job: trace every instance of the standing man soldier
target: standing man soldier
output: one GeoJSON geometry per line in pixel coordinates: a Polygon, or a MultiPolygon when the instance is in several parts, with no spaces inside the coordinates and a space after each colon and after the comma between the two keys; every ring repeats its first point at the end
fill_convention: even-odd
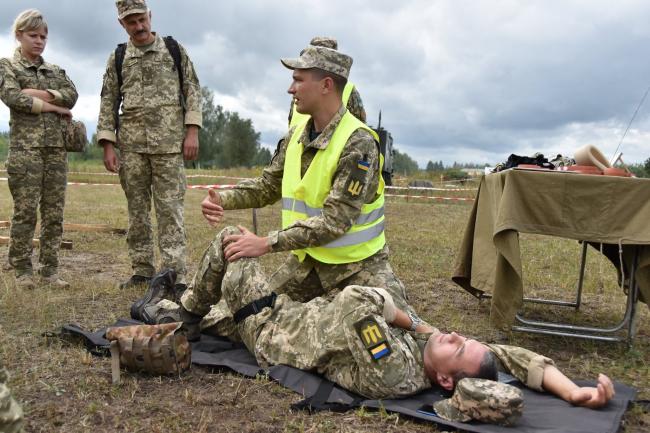
{"type": "MultiPolygon", "coordinates": [[[[212,190],[202,203],[203,214],[212,225],[220,222],[226,209],[259,208],[282,200],[282,229],[261,238],[244,229],[242,234],[232,235],[227,239],[226,256],[230,262],[242,257],[257,257],[271,252],[292,251],[290,257],[270,279],[271,291],[288,294],[294,301],[303,302],[348,285],[360,285],[386,288],[400,308],[410,312],[404,286],[394,274],[389,262],[384,233],[384,182],[381,176],[381,159],[376,134],[347,110],[341,99],[353,58],[330,48],[319,46],[308,46],[298,58],[281,60],[285,67],[293,70],[293,82],[287,91],[294,97],[297,112],[311,116],[308,121],[293,127],[281,141],[270,164],[259,178],[243,181],[232,190],[219,192],[212,190]]],[[[231,314],[224,302],[212,308],[202,324],[203,328],[216,326],[218,334],[229,336],[235,334],[231,321],[223,319],[231,314]]],[[[196,302],[201,296],[195,288],[193,293],[189,293],[183,304],[196,321],[207,314],[204,303],[196,302]]]]}
{"type": "MultiPolygon", "coordinates": [[[[366,114],[361,97],[355,85],[348,81],[345,86],[342,95],[342,101],[350,113],[366,124],[366,114]]],[[[305,122],[309,117],[308,115],[299,113],[296,110],[294,100],[292,97],[288,118],[290,128],[297,125],[298,123],[305,122]]],[[[337,50],[339,45],[335,38],[320,36],[316,36],[310,42],[310,46],[320,46],[337,50]]]]}
{"type": "Polygon", "coordinates": [[[127,240],[133,275],[120,285],[121,289],[147,283],[155,272],[152,228],[150,218],[151,201],[153,197],[158,227],[158,243],[163,267],[172,268],[179,274],[178,285],[184,285],[186,269],[186,235],[184,226],[183,209],[186,186],[183,159],[194,160],[198,154],[198,131],[202,124],[200,85],[193,66],[184,48],[170,37],[164,38],[151,31],[151,14],[144,0],[117,0],[118,20],[129,36],[128,43],[120,45],[109,57],[103,83],[97,133],[98,144],[104,148],[104,166],[111,172],[119,172],[121,184],[127,198],[129,218],[129,227],[127,240]],[[121,150],[118,158],[115,145],[121,150]],[[121,102],[122,112],[117,114],[121,102]]]}

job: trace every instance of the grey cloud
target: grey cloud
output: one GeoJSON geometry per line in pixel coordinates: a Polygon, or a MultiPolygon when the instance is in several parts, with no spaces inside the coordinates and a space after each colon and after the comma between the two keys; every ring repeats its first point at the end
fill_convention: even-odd
{"type": "MultiPolygon", "coordinates": [[[[371,123],[375,124],[379,110],[401,149],[414,153],[422,165],[429,160],[501,160],[505,155],[535,149],[555,149],[556,143],[569,143],[578,140],[600,140],[607,149],[615,146],[650,80],[650,29],[647,25],[650,4],[640,0],[614,4],[608,1],[568,1],[564,2],[479,0],[407,1],[332,0],[328,2],[292,1],[219,2],[195,0],[150,0],[155,31],[174,35],[190,52],[202,83],[225,97],[237,98],[239,106],[264,128],[260,130],[263,141],[273,147],[286,121],[290,73],[280,65],[279,58],[298,53],[314,34],[337,36],[341,50],[355,57],[351,77],[360,89],[371,123]],[[255,98],[239,97],[254,94],[269,102],[278,114],[277,127],[269,127],[269,106],[258,107],[255,98]]],[[[82,95],[97,96],[108,53],[127,36],[117,22],[113,0],[33,0],[28,5],[43,10],[50,24],[50,40],[46,58],[61,62],[74,79],[82,95]]],[[[634,126],[639,132],[631,135],[629,147],[633,161],[646,158],[638,142],[650,132],[650,107],[644,106],[634,126]]],[[[27,5],[20,2],[0,3],[0,29],[8,30],[15,15],[27,5]]]]}

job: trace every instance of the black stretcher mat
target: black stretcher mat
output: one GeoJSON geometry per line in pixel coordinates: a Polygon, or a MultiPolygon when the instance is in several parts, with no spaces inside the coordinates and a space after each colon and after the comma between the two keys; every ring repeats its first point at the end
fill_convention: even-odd
{"type": "MultiPolygon", "coordinates": [[[[474,422],[464,423],[451,422],[438,417],[432,411],[431,404],[435,401],[448,397],[441,389],[433,388],[405,399],[385,400],[369,400],[345,390],[317,375],[291,367],[280,365],[264,369],[258,366],[255,359],[243,345],[203,334],[200,341],[192,344],[192,364],[216,370],[230,370],[248,377],[254,377],[259,374],[266,374],[281,385],[302,395],[306,398],[292,407],[316,410],[325,409],[343,411],[361,406],[395,412],[411,417],[464,431],[477,432],[576,433],[616,433],[629,403],[636,398],[636,389],[620,383],[614,383],[616,395],[606,408],[594,410],[573,406],[551,395],[530,390],[509,375],[501,375],[499,380],[521,388],[524,394],[525,407],[523,415],[515,426],[509,427],[474,422]]],[[[62,335],[80,337],[90,352],[108,356],[109,341],[104,338],[105,329],[93,332],[87,331],[72,323],[62,328],[62,335]]],[[[127,326],[142,323],[129,319],[120,319],[113,326],[127,326]]],[[[580,385],[594,385],[588,381],[575,381],[580,385]]]]}

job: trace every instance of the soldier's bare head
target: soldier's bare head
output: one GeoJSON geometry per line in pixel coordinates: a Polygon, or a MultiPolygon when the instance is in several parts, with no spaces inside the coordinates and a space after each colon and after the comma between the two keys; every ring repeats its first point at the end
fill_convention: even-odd
{"type": "Polygon", "coordinates": [[[47,35],[48,31],[48,26],[41,12],[36,9],[27,9],[19,14],[15,19],[12,28],[15,37],[17,38],[20,33],[42,29],[47,35]]]}
{"type": "Polygon", "coordinates": [[[457,382],[464,377],[473,377],[496,380],[497,371],[495,358],[487,346],[475,340],[466,338],[453,332],[449,334],[442,333],[432,334],[427,343],[424,352],[424,360],[425,372],[430,379],[445,389],[452,390],[457,382]]]}
{"type": "Polygon", "coordinates": [[[47,25],[41,13],[35,9],[30,9],[22,12],[15,20],[13,25],[13,29],[16,40],[20,45],[20,50],[23,56],[31,62],[36,62],[43,52],[47,43],[48,31],[47,25]]]}

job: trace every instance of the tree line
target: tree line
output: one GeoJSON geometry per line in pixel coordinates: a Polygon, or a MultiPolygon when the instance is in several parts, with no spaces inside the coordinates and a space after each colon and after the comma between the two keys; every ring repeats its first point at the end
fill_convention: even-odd
{"type": "MultiPolygon", "coordinates": [[[[242,118],[238,113],[229,111],[214,102],[214,93],[209,89],[203,86],[202,90],[203,112],[203,126],[199,133],[200,147],[197,161],[187,161],[188,167],[201,168],[223,168],[265,166],[270,162],[272,155],[270,151],[260,145],[260,134],[255,130],[251,119],[242,118]]],[[[393,149],[393,169],[395,174],[404,175],[412,175],[423,171],[428,174],[448,174],[460,173],[462,168],[473,168],[486,166],[485,164],[465,163],[459,163],[455,162],[451,165],[446,165],[441,161],[428,161],[424,170],[420,169],[417,162],[407,154],[393,149]]],[[[69,161],[95,160],[100,161],[104,158],[102,150],[97,144],[96,136],[94,133],[90,144],[83,153],[69,153],[69,161]]],[[[650,157],[642,163],[628,165],[629,169],[638,177],[650,177],[650,157]]],[[[9,132],[0,132],[0,161],[6,160],[9,142],[9,132]]]]}

